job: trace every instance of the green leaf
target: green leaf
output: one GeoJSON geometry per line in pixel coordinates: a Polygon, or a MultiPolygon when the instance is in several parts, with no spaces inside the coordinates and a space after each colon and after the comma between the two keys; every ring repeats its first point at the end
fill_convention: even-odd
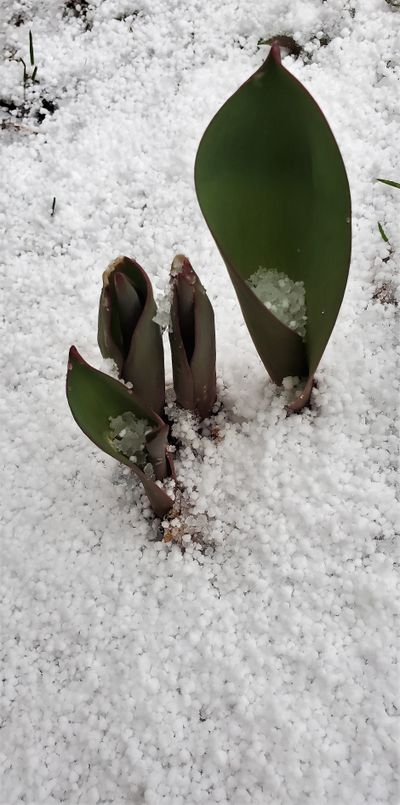
{"type": "Polygon", "coordinates": [[[120,257],[111,263],[103,275],[103,287],[100,298],[98,321],[98,344],[103,357],[110,357],[115,361],[121,378],[132,383],[134,390],[147,406],[158,413],[162,413],[165,402],[164,356],[161,329],[153,319],[157,310],[149,277],[137,262],[127,257],[120,257]]]}
{"type": "Polygon", "coordinates": [[[383,179],[379,178],[377,178],[376,181],[378,181],[389,186],[394,187],[398,189],[400,189],[400,183],[390,180],[383,179]]]}
{"type": "Polygon", "coordinates": [[[281,65],[279,45],[274,44],[262,67],[222,106],[206,129],[198,149],[195,168],[196,191],[201,209],[226,265],[237,294],[247,326],[259,354],[272,379],[279,385],[285,376],[313,376],[320,361],[338,314],[347,281],[351,247],[351,206],[348,182],[340,151],[322,112],[305,88],[281,65]],[[307,331],[305,340],[278,319],[258,298],[246,282],[260,267],[285,273],[293,282],[304,282],[307,308],[307,331]]]}
{"type": "Polygon", "coordinates": [[[102,450],[120,462],[131,468],[141,481],[154,510],[158,516],[163,517],[172,506],[173,502],[163,489],[144,473],[142,469],[117,449],[113,443],[109,420],[130,412],[139,419],[144,420],[148,423],[150,432],[146,437],[146,447],[156,474],[156,478],[160,480],[167,475],[170,458],[166,451],[167,446],[168,426],[142,403],[135,394],[127,389],[118,381],[95,369],[85,362],[75,347],[71,347],[69,355],[66,388],[68,402],[73,416],[82,431],[102,450]]]}
{"type": "Polygon", "coordinates": [[[380,222],[378,222],[378,229],[382,238],[385,243],[389,243],[389,240],[380,222]]]}
{"type": "Polygon", "coordinates": [[[35,65],[34,53],[33,42],[32,32],[29,30],[29,46],[30,62],[31,66],[35,65]]]}
{"type": "Polygon", "coordinates": [[[178,404],[195,413],[202,419],[209,415],[216,399],[216,376],[215,363],[216,359],[214,313],[205,290],[187,258],[183,255],[177,255],[172,263],[171,270],[172,301],[171,306],[171,324],[169,335],[171,350],[175,393],[178,404]]]}

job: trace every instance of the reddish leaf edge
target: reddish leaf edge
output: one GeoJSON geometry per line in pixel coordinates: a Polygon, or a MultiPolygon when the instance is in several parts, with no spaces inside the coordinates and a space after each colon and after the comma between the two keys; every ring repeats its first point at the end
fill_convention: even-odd
{"type": "Polygon", "coordinates": [[[310,405],[312,393],[313,389],[316,384],[314,374],[307,379],[307,380],[303,390],[299,396],[294,399],[291,403],[287,405],[286,409],[288,414],[297,414],[301,412],[304,408],[310,405]]]}

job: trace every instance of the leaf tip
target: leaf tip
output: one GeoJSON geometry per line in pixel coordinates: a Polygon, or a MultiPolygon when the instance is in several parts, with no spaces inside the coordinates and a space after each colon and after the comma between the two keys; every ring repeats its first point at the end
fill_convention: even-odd
{"type": "Polygon", "coordinates": [[[69,373],[72,370],[73,366],[73,362],[77,360],[77,357],[79,354],[75,346],[73,344],[70,348],[68,356],[68,361],[67,368],[69,373]]]}
{"type": "Polygon", "coordinates": [[[109,284],[109,278],[112,273],[120,268],[129,258],[120,255],[109,263],[102,275],[103,289],[108,288],[109,284]]]}
{"type": "Polygon", "coordinates": [[[188,258],[184,254],[179,254],[174,257],[171,267],[171,275],[172,281],[176,280],[177,278],[181,278],[187,281],[192,285],[196,283],[197,277],[188,258]]]}
{"type": "Polygon", "coordinates": [[[277,65],[281,65],[281,54],[280,45],[278,41],[274,41],[271,46],[267,59],[268,60],[274,60],[277,65]]]}

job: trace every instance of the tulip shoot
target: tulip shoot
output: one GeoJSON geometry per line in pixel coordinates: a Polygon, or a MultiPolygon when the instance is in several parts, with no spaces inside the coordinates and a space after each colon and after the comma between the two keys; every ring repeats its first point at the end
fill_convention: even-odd
{"type": "Polygon", "coordinates": [[[307,403],[312,386],[312,378],[320,361],[338,314],[347,281],[351,247],[351,212],[349,187],[340,151],[325,118],[310,94],[281,64],[279,44],[274,44],[261,68],[244,83],[217,113],[204,133],[197,152],[195,171],[196,192],[202,212],[224,260],[237,295],[246,323],[259,355],[272,379],[279,385],[286,376],[306,377],[306,388],[295,410],[307,403]],[[304,338],[277,318],[257,296],[248,281],[259,269],[281,272],[294,282],[303,282],[305,290],[307,324],[304,338]]]}
{"type": "Polygon", "coordinates": [[[187,258],[182,255],[177,255],[172,263],[171,272],[172,299],[171,306],[171,323],[169,335],[172,358],[174,385],[177,403],[184,408],[194,412],[202,419],[209,415],[216,399],[216,375],[215,362],[216,358],[214,312],[205,290],[187,258]]]}
{"type": "Polygon", "coordinates": [[[163,412],[165,401],[164,359],[161,329],[154,319],[156,310],[151,283],[146,273],[136,261],[126,257],[120,257],[113,261],[103,274],[103,287],[100,298],[98,322],[98,344],[103,357],[113,359],[118,367],[120,377],[126,382],[131,382],[135,391],[146,406],[158,414],[163,412]]]}

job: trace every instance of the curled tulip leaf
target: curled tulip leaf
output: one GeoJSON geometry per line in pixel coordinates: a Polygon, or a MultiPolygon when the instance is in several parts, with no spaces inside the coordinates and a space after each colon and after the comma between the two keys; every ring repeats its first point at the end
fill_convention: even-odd
{"type": "Polygon", "coordinates": [[[117,365],[120,377],[125,381],[130,381],[139,397],[151,410],[162,413],[165,401],[164,357],[161,331],[159,325],[153,320],[157,309],[154,301],[151,283],[146,273],[135,260],[125,257],[118,257],[106,270],[103,275],[103,287],[100,298],[98,324],[98,343],[103,357],[112,358],[117,365]]]}
{"type": "Polygon", "coordinates": [[[177,402],[184,408],[193,411],[202,419],[209,415],[216,399],[216,374],[215,363],[216,357],[214,316],[213,309],[205,290],[187,258],[178,254],[173,260],[171,271],[172,300],[171,305],[171,320],[169,336],[171,348],[174,384],[177,402]]]}
{"type": "Polygon", "coordinates": [[[173,505],[173,501],[156,482],[173,473],[172,461],[167,449],[168,427],[157,414],[149,410],[137,396],[118,381],[95,369],[85,362],[74,346],[69,354],[66,388],[68,402],[74,419],[89,439],[105,452],[132,469],[139,478],[155,512],[159,517],[163,517],[173,505]]]}
{"type": "MultiPolygon", "coordinates": [[[[317,104],[306,90],[281,64],[279,44],[274,44],[262,66],[219,110],[204,133],[198,149],[195,168],[195,184],[200,207],[229,272],[248,328],[260,357],[272,379],[279,385],[286,376],[306,377],[307,392],[299,402],[305,405],[313,384],[309,382],[315,373],[337,317],[347,281],[351,248],[351,206],[348,182],[341,154],[327,122],[317,104]],[[257,296],[252,279],[259,271],[286,277],[292,285],[301,283],[304,289],[306,309],[306,331],[303,337],[277,315],[257,296]]],[[[290,302],[285,296],[282,306],[290,302]]]]}

